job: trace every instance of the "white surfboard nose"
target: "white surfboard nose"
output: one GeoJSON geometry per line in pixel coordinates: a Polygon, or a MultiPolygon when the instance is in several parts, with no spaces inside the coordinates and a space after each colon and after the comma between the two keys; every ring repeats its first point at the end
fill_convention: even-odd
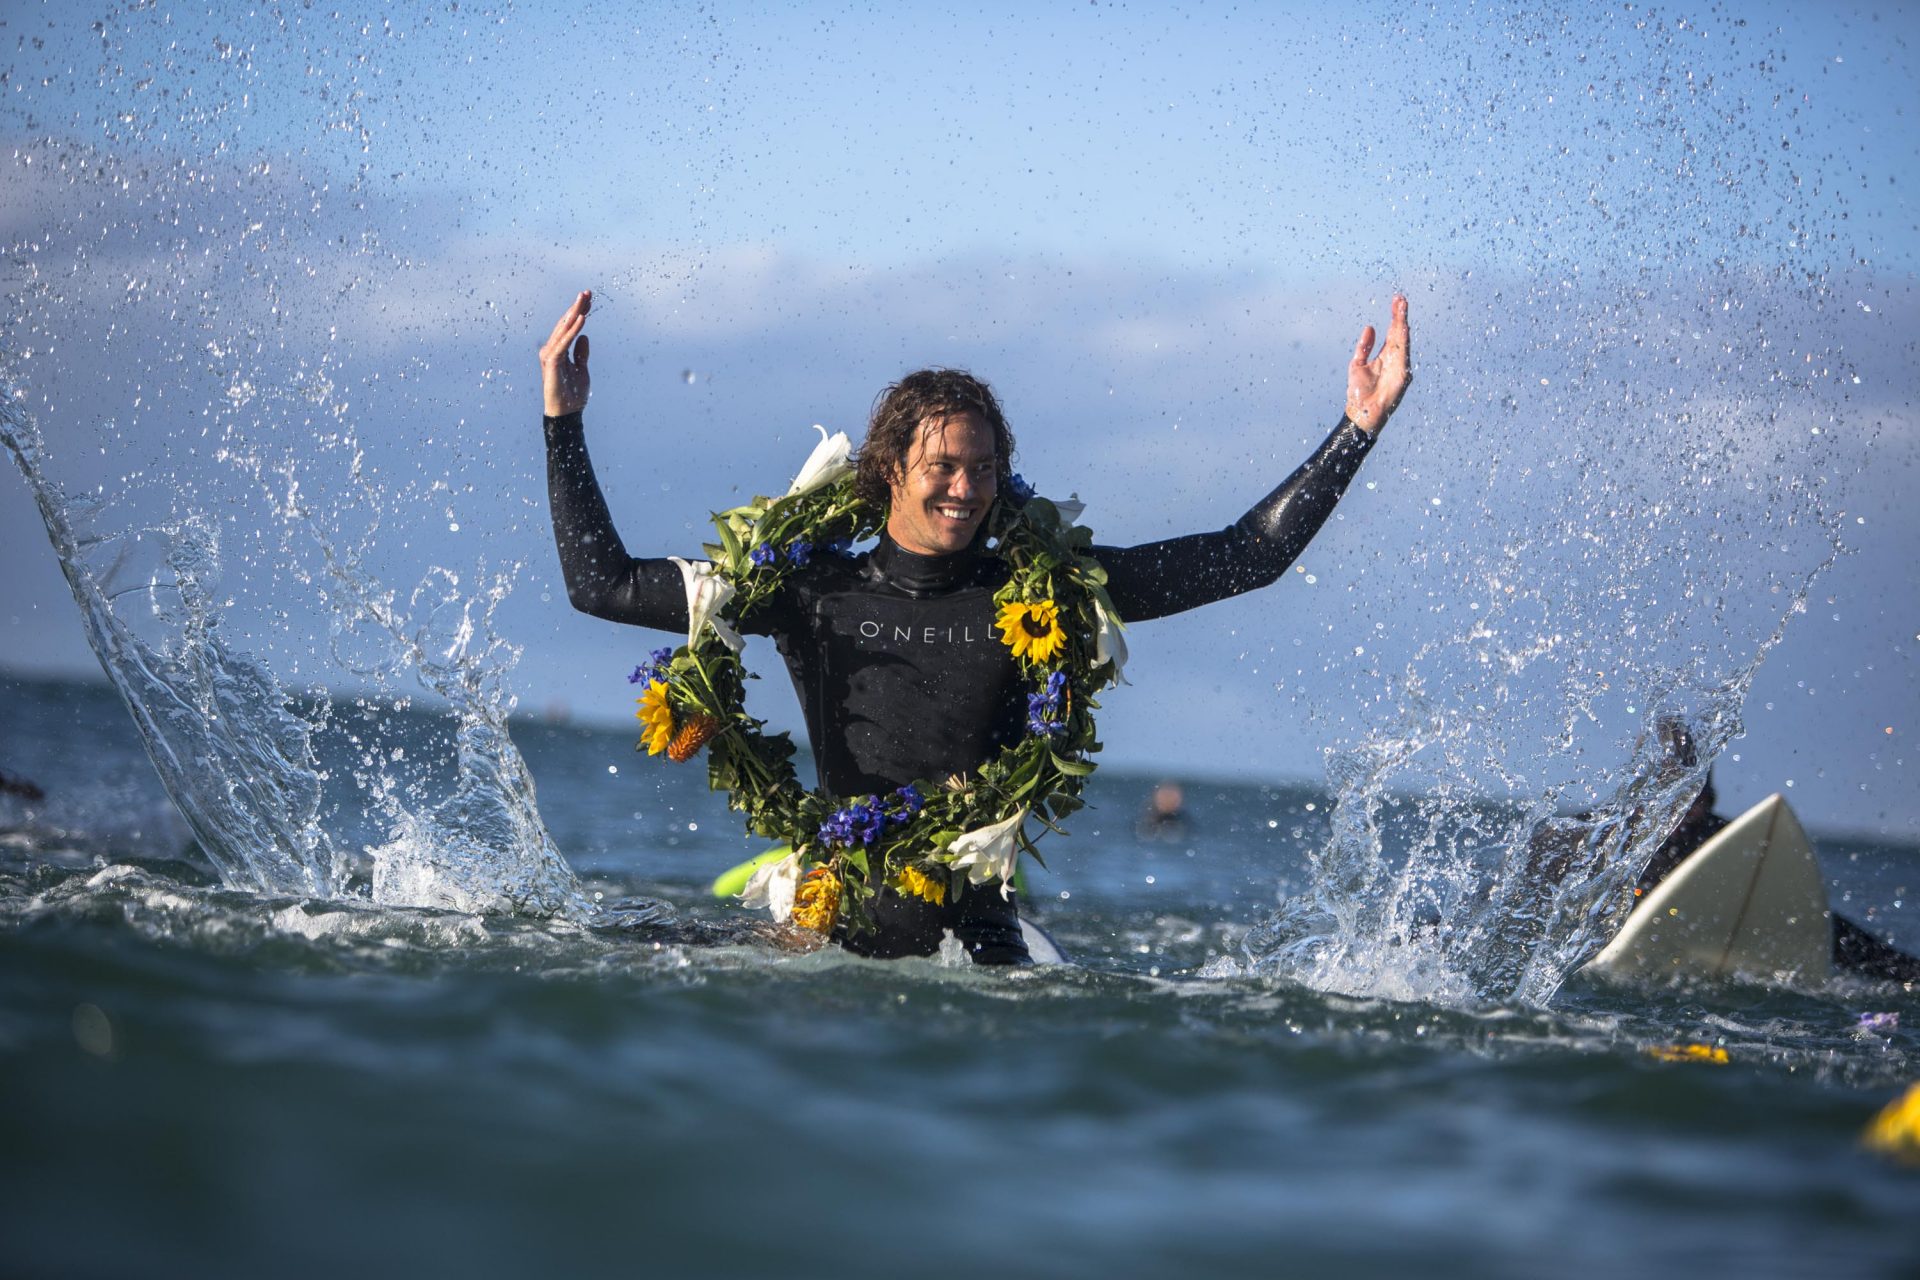
{"type": "Polygon", "coordinates": [[[1745,812],[1688,857],[1638,904],[1617,935],[1583,970],[1603,977],[1643,981],[1676,977],[1719,978],[1739,974],[1762,980],[1805,983],[1823,981],[1832,973],[1832,926],[1823,876],[1804,830],[1784,797],[1777,792],[1745,812]]]}

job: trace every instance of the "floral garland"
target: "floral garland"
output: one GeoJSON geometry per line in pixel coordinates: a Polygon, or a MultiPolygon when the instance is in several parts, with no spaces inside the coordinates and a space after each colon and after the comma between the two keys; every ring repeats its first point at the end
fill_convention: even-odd
{"type": "Polygon", "coordinates": [[[1018,477],[987,517],[988,546],[1008,564],[1009,578],[994,598],[1000,635],[1031,680],[1026,736],[968,774],[914,782],[884,796],[836,797],[804,788],[796,778],[790,735],[769,733],[744,711],[743,643],[734,625],[768,602],[814,556],[839,553],[882,530],[887,512],[855,495],[848,437],[823,436],[785,497],[754,501],[713,516],[720,542],[704,546],[711,562],[675,560],[688,593],[688,642],[656,651],[628,679],[644,686],[637,713],[644,726],[639,746],[680,763],[707,748],[711,789],[725,791],[751,831],[784,844],[758,860],[741,898],[803,928],[826,935],[840,918],[852,932],[871,926],[867,905],[880,885],[940,905],[964,878],[975,886],[998,880],[1006,897],[1020,852],[1036,851],[1028,820],[1047,830],[1081,806],[1080,793],[1095,767],[1094,693],[1120,681],[1126,653],[1103,569],[1090,555],[1091,532],[1075,523],[1083,505],[1038,498],[1018,477]]]}

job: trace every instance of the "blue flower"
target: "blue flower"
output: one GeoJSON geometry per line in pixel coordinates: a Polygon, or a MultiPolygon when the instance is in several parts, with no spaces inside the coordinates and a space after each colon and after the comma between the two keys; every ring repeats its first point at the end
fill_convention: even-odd
{"type": "Polygon", "coordinates": [[[853,810],[853,830],[862,845],[871,845],[884,832],[886,825],[886,814],[876,797],[868,797],[866,802],[855,806],[853,810]]]}
{"type": "Polygon", "coordinates": [[[924,798],[915,786],[909,784],[896,790],[895,796],[899,798],[904,813],[898,820],[904,824],[919,813],[924,806],[924,798]]]}
{"type": "Polygon", "coordinates": [[[883,834],[886,824],[886,814],[878,796],[869,795],[853,802],[832,814],[819,828],[818,835],[823,842],[848,846],[857,845],[870,846],[883,834]]]}
{"type": "Polygon", "coordinates": [[[771,546],[763,543],[752,548],[748,556],[754,565],[763,567],[773,564],[779,559],[779,552],[771,546]]]}
{"type": "Polygon", "coordinates": [[[647,662],[637,666],[628,678],[630,684],[648,683],[667,680],[667,668],[671,662],[674,652],[671,647],[663,647],[652,651],[647,662]]]}
{"type": "Polygon", "coordinates": [[[808,563],[813,550],[812,543],[797,539],[788,546],[786,553],[789,560],[795,567],[804,567],[808,563]]]}
{"type": "Polygon", "coordinates": [[[1047,737],[1056,736],[1065,729],[1064,708],[1066,689],[1066,675],[1057,671],[1050,674],[1042,690],[1028,695],[1028,728],[1031,733],[1047,737]]]}
{"type": "Polygon", "coordinates": [[[1009,492],[1016,502],[1023,505],[1035,495],[1035,490],[1019,473],[1012,473],[1009,478],[1008,488],[1009,492]]]}
{"type": "Polygon", "coordinates": [[[1065,725],[1060,721],[1048,718],[1044,711],[1036,709],[1035,704],[1038,700],[1036,696],[1029,696],[1029,716],[1027,726],[1030,733],[1044,737],[1053,737],[1064,731],[1065,725]]]}

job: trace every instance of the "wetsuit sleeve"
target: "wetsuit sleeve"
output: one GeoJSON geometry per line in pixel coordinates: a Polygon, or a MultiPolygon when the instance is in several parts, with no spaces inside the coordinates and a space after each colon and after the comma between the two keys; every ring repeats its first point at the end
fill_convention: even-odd
{"type": "Polygon", "coordinates": [[[684,632],[688,621],[684,583],[678,567],[666,559],[638,559],[628,554],[612,520],[586,448],[581,414],[544,418],[547,452],[549,497],[553,531],[570,603],[578,610],[615,622],[684,632]]]}
{"type": "Polygon", "coordinates": [[[1285,481],[1227,529],[1126,548],[1095,547],[1094,554],[1109,573],[1108,591],[1124,622],[1164,617],[1265,586],[1277,580],[1304,550],[1332,512],[1376,439],[1344,417],[1312,455],[1285,481]]]}

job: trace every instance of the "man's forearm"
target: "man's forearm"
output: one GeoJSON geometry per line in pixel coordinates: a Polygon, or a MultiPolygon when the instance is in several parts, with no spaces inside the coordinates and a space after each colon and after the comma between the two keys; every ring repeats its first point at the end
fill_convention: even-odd
{"type": "Polygon", "coordinates": [[[1263,585],[1276,579],[1297,559],[1334,510],[1377,437],[1343,417],[1321,445],[1285,481],[1246,513],[1233,527],[1243,535],[1248,556],[1259,561],[1258,571],[1266,576],[1263,585]]]}
{"type": "Polygon", "coordinates": [[[1128,548],[1096,548],[1096,555],[1109,573],[1109,591],[1124,621],[1143,620],[1169,615],[1271,584],[1297,559],[1333,511],[1376,438],[1343,418],[1330,434],[1288,478],[1227,529],[1128,548]]]}
{"type": "Polygon", "coordinates": [[[615,527],[587,452],[581,414],[544,418],[547,451],[549,499],[554,536],[570,603],[578,610],[610,620],[677,631],[686,625],[684,592],[676,569],[668,563],[636,560],[628,554],[615,527]]]}

